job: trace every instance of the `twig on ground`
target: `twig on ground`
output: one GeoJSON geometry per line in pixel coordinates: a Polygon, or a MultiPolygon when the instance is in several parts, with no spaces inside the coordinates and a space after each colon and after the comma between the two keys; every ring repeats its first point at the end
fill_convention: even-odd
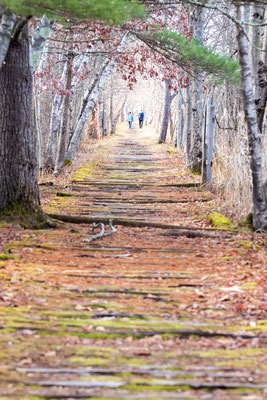
{"type": "Polygon", "coordinates": [[[105,231],[105,227],[104,223],[100,222],[101,223],[94,223],[92,227],[92,231],[98,227],[102,228],[100,232],[96,234],[91,236],[89,239],[86,239],[83,241],[89,243],[96,239],[110,235],[117,232],[116,228],[113,226],[112,221],[113,220],[109,220],[109,225],[111,229],[110,231],[106,232],[105,231]]]}

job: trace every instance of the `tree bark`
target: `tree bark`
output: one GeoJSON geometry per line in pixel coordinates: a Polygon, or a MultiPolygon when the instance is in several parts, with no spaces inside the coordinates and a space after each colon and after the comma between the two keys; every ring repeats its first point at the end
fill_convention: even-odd
{"type": "Polygon", "coordinates": [[[158,141],[158,143],[165,143],[166,141],[167,134],[169,121],[170,110],[172,98],[171,91],[169,88],[171,81],[169,78],[165,83],[165,94],[164,113],[163,118],[160,135],[158,141]]]}
{"type": "MultiPolygon", "coordinates": [[[[46,149],[45,160],[45,164],[44,166],[47,172],[54,171],[56,162],[56,158],[57,140],[59,133],[60,126],[61,122],[61,118],[63,107],[63,95],[57,93],[54,97],[51,111],[50,124],[49,136],[46,149]]],[[[67,62],[65,62],[64,67],[62,74],[61,81],[62,83],[66,79],[67,67],[67,62]]]]}
{"type": "Polygon", "coordinates": [[[181,91],[182,89],[180,88],[179,90],[177,102],[178,114],[177,126],[174,141],[174,146],[182,148],[183,140],[183,112],[182,108],[183,100],[181,91]]]}
{"type": "Polygon", "coordinates": [[[185,99],[186,105],[185,117],[184,132],[184,146],[186,158],[186,163],[187,167],[189,167],[190,159],[190,151],[192,132],[192,100],[191,89],[189,85],[186,89],[186,101],[185,99]]]}
{"type": "Polygon", "coordinates": [[[1,67],[5,59],[10,43],[12,33],[16,23],[16,14],[7,12],[2,15],[0,26],[0,67],[1,67]]]}
{"type": "Polygon", "coordinates": [[[36,224],[45,220],[45,215],[41,212],[37,176],[37,171],[36,142],[32,124],[32,78],[29,63],[29,52],[28,25],[24,26],[22,34],[19,32],[11,39],[5,60],[0,70],[0,208],[2,215],[7,215],[18,219],[21,223],[36,224]]]}
{"type": "MultiPolygon", "coordinates": [[[[261,147],[260,132],[258,126],[257,115],[255,103],[255,97],[253,93],[253,89],[251,71],[249,52],[249,46],[247,38],[245,34],[238,24],[237,27],[237,41],[239,53],[239,58],[241,73],[242,91],[244,108],[247,125],[248,139],[250,151],[250,163],[252,176],[253,208],[253,226],[255,230],[263,230],[267,228],[267,205],[264,196],[263,185],[262,162],[261,147]]],[[[242,5],[236,5],[237,20],[242,20],[242,5]]]]}
{"type": "Polygon", "coordinates": [[[107,136],[108,132],[108,127],[107,110],[107,105],[106,94],[104,93],[102,101],[102,136],[107,136]]]}
{"type": "MultiPolygon", "coordinates": [[[[72,161],[74,159],[77,149],[82,137],[84,127],[94,107],[98,100],[99,94],[103,86],[112,72],[115,66],[115,62],[114,57],[111,61],[107,60],[104,64],[100,73],[95,79],[91,87],[88,91],[84,98],[82,108],[79,116],[72,136],[69,144],[66,156],[66,160],[72,161]]],[[[123,38],[117,52],[121,53],[126,45],[128,37],[128,34],[126,33],[123,38]]]]}
{"type": "Polygon", "coordinates": [[[39,23],[32,36],[30,47],[30,66],[33,73],[35,72],[35,70],[41,71],[45,63],[47,56],[47,50],[48,52],[47,43],[48,39],[51,34],[54,23],[54,20],[49,20],[44,14],[39,23]]]}
{"type": "Polygon", "coordinates": [[[71,51],[67,56],[67,67],[66,65],[67,71],[66,77],[65,92],[66,90],[65,97],[63,103],[63,112],[62,125],[60,135],[59,146],[55,170],[58,171],[64,166],[64,164],[68,134],[69,118],[70,107],[71,101],[71,90],[72,76],[73,54],[71,51]]]}
{"type": "Polygon", "coordinates": [[[127,101],[127,94],[126,92],[123,104],[121,110],[120,114],[121,118],[120,117],[122,123],[123,122],[124,122],[125,117],[124,119],[125,106],[127,101]]]}
{"type": "MultiPolygon", "coordinates": [[[[192,137],[190,153],[189,168],[197,173],[201,173],[202,157],[202,127],[203,119],[202,96],[202,88],[203,74],[200,70],[195,70],[194,74],[192,106],[193,116],[192,137]]],[[[203,10],[201,7],[197,7],[195,21],[196,26],[195,31],[195,38],[198,39],[199,44],[203,44],[203,10]]]]}
{"type": "Polygon", "coordinates": [[[262,126],[265,110],[267,94],[267,82],[266,78],[267,62],[267,44],[265,40],[264,30],[267,30],[267,27],[262,27],[258,25],[262,24],[267,13],[264,7],[260,4],[256,4],[251,7],[251,13],[250,22],[255,26],[250,26],[251,54],[251,58],[252,62],[251,67],[253,88],[255,96],[255,100],[257,112],[258,120],[258,125],[261,132],[262,132],[262,126]]]}

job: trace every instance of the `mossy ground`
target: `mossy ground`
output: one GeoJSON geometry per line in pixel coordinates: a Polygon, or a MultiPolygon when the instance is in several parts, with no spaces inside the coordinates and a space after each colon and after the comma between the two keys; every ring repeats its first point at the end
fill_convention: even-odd
{"type": "Polygon", "coordinates": [[[209,217],[213,226],[220,228],[221,227],[230,227],[232,226],[232,222],[225,216],[217,212],[214,212],[210,214],[209,217]]]}
{"type": "MultiPolygon", "coordinates": [[[[175,238],[163,236],[162,229],[117,227],[117,233],[90,243],[84,241],[94,233],[89,225],[58,224],[57,230],[20,230],[7,223],[1,226],[0,287],[0,400],[13,398],[29,400],[77,397],[104,400],[132,399],[165,400],[202,400],[206,398],[234,400],[264,399],[266,335],[266,304],[264,298],[264,273],[266,239],[262,236],[228,231],[226,239],[190,238],[184,237],[175,238]],[[220,388],[221,383],[226,385],[224,389],[220,388]],[[68,386],[72,382],[78,386],[68,386]]],[[[211,228],[206,218],[216,209],[216,199],[210,202],[197,202],[212,195],[199,187],[176,186],[192,183],[192,175],[187,175],[178,150],[172,154],[167,152],[168,147],[153,145],[150,138],[132,136],[132,132],[125,137],[121,134],[114,136],[106,152],[101,150],[101,162],[94,160],[73,177],[79,181],[67,188],[55,187],[43,187],[45,208],[53,212],[83,215],[122,215],[129,220],[138,219],[205,228],[211,228]],[[152,204],[149,199],[192,200],[187,203],[152,204]],[[137,169],[133,179],[128,169],[137,169]],[[120,150],[126,139],[125,152],[120,150]],[[68,192],[72,196],[60,196],[68,192]],[[145,202],[136,205],[140,199],[145,202]]]]}

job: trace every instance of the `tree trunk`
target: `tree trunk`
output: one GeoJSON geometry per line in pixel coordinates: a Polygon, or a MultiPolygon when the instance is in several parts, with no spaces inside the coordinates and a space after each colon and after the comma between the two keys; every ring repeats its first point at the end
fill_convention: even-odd
{"type": "Polygon", "coordinates": [[[32,225],[45,221],[45,217],[40,207],[40,203],[37,176],[37,171],[36,142],[32,124],[32,78],[29,63],[29,55],[28,24],[23,28],[23,35],[20,31],[11,39],[5,60],[0,70],[0,208],[2,215],[6,215],[18,220],[21,223],[32,225]]]}
{"type": "Polygon", "coordinates": [[[251,7],[251,11],[250,22],[255,26],[250,26],[251,54],[251,58],[252,62],[251,67],[253,88],[255,96],[255,100],[257,112],[259,129],[262,133],[262,125],[265,111],[267,92],[266,72],[267,58],[267,44],[265,40],[266,36],[264,34],[267,27],[260,26],[258,25],[262,24],[267,13],[264,6],[258,5],[254,5],[251,7]]]}
{"type": "Polygon", "coordinates": [[[178,97],[177,101],[178,115],[177,125],[176,132],[174,140],[174,146],[182,148],[183,138],[183,117],[182,104],[183,102],[181,90],[183,90],[180,88],[179,90],[178,97]]]}
{"type": "MultiPolygon", "coordinates": [[[[192,107],[193,115],[192,138],[190,154],[189,166],[191,170],[201,174],[202,156],[202,126],[203,120],[202,97],[202,86],[203,74],[200,70],[195,70],[194,75],[193,92],[192,107]]],[[[198,40],[199,44],[203,44],[203,10],[201,7],[197,7],[196,15],[195,19],[196,21],[195,36],[198,40]]]]}
{"type": "Polygon", "coordinates": [[[66,92],[63,105],[63,112],[62,125],[60,135],[58,154],[57,158],[56,167],[56,172],[61,169],[64,165],[66,146],[68,136],[69,116],[71,100],[70,98],[71,96],[72,71],[73,59],[73,53],[70,52],[67,57],[67,72],[65,90],[66,92]]]}
{"type": "MultiPolygon", "coordinates": [[[[61,122],[61,118],[63,107],[63,95],[57,93],[54,97],[51,111],[49,136],[47,144],[45,159],[45,168],[47,172],[54,171],[56,162],[56,158],[57,140],[61,122]]],[[[65,63],[64,68],[62,73],[61,82],[65,79],[67,71],[67,63],[65,63]]]]}
{"type": "Polygon", "coordinates": [[[171,91],[169,88],[171,81],[168,79],[165,83],[165,96],[164,113],[163,118],[160,135],[158,141],[158,143],[165,143],[166,141],[167,134],[169,121],[170,110],[172,98],[171,91]]]}
{"type": "MultiPolygon", "coordinates": [[[[69,144],[68,149],[66,156],[66,160],[72,161],[74,158],[79,144],[81,140],[84,127],[91,113],[93,108],[97,102],[99,94],[103,86],[112,72],[115,66],[115,61],[113,58],[111,61],[107,60],[104,64],[102,69],[85,96],[80,114],[77,121],[72,137],[69,144]]],[[[128,34],[126,33],[123,38],[117,52],[121,53],[125,47],[128,39],[128,34]]]]}
{"type": "Polygon", "coordinates": [[[109,115],[110,123],[110,133],[113,134],[115,133],[114,116],[114,91],[113,84],[111,81],[110,96],[110,111],[109,115]]]}
{"type": "Polygon", "coordinates": [[[0,67],[1,67],[5,59],[10,43],[11,36],[16,23],[16,14],[6,12],[6,13],[2,15],[0,26],[0,67]]]}
{"type": "Polygon", "coordinates": [[[124,99],[123,105],[121,109],[121,114],[120,112],[121,118],[121,122],[124,122],[125,104],[126,106],[127,96],[127,92],[124,99]]]}
{"type": "Polygon", "coordinates": [[[33,74],[34,106],[34,115],[35,129],[37,138],[38,150],[38,167],[41,172],[43,168],[43,134],[41,129],[40,118],[41,108],[39,96],[40,96],[40,91],[38,87],[38,79],[34,73],[40,73],[44,68],[47,60],[48,52],[48,39],[51,33],[54,22],[53,20],[48,20],[45,14],[41,19],[39,23],[33,33],[30,45],[30,67],[33,74]]]}
{"type": "Polygon", "coordinates": [[[92,123],[91,124],[92,127],[91,130],[92,137],[95,139],[98,139],[98,126],[97,113],[98,115],[97,105],[95,105],[92,111],[91,118],[92,123]]]}
{"type": "MultiPolygon", "coordinates": [[[[239,53],[239,58],[241,74],[242,89],[244,108],[246,118],[248,135],[248,139],[250,151],[250,161],[252,177],[253,205],[253,226],[255,230],[262,230],[267,228],[267,205],[264,196],[262,170],[261,142],[260,138],[260,134],[257,121],[257,115],[255,103],[255,97],[253,93],[253,89],[249,53],[249,46],[247,38],[242,29],[237,24],[237,41],[239,53]]],[[[238,20],[242,20],[242,6],[237,4],[236,8],[238,20]]]]}
{"type": "Polygon", "coordinates": [[[103,96],[102,107],[102,136],[107,136],[108,132],[108,128],[107,111],[107,103],[106,96],[105,92],[103,96]]]}
{"type": "MultiPolygon", "coordinates": [[[[46,154],[45,169],[50,172],[55,169],[57,150],[58,142],[58,138],[61,125],[63,110],[63,104],[64,96],[60,94],[56,94],[54,97],[53,103],[51,111],[50,124],[50,129],[48,141],[46,150],[46,154]]],[[[74,64],[73,72],[73,76],[82,69],[87,59],[88,58],[82,54],[74,64]]],[[[62,85],[66,79],[67,69],[67,62],[65,62],[64,67],[62,74],[61,81],[62,85]]],[[[77,79],[75,76],[71,83],[70,91],[74,90],[77,83],[77,79]]]]}
{"type": "Polygon", "coordinates": [[[186,157],[186,163],[187,167],[189,167],[190,159],[190,151],[192,136],[192,100],[191,89],[189,85],[186,89],[186,98],[185,102],[186,102],[185,122],[184,129],[184,146],[186,157]]]}
{"type": "Polygon", "coordinates": [[[34,126],[36,134],[37,140],[37,144],[38,164],[38,168],[41,172],[43,169],[43,139],[41,130],[40,117],[40,105],[39,96],[37,88],[35,76],[33,74],[33,94],[34,122],[34,126]]]}
{"type": "Polygon", "coordinates": [[[94,81],[90,90],[85,97],[83,102],[83,106],[77,121],[72,138],[71,138],[66,156],[66,160],[72,161],[75,157],[76,151],[81,140],[84,127],[89,117],[92,110],[96,103],[97,103],[100,91],[114,67],[114,64],[110,62],[106,62],[99,76],[96,77],[95,81],[94,81]]]}

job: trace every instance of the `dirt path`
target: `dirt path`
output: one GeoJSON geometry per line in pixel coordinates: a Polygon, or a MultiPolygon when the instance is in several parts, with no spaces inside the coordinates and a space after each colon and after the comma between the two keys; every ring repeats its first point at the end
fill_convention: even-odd
{"type": "Polygon", "coordinates": [[[216,201],[211,193],[200,190],[195,178],[178,165],[179,156],[167,153],[166,147],[151,146],[151,140],[138,131],[123,132],[104,142],[100,161],[93,161],[74,174],[73,182],[65,188],[44,188],[44,197],[57,191],[59,196],[45,206],[47,212],[88,217],[117,219],[117,233],[91,242],[87,240],[99,230],[92,233],[89,224],[59,223],[58,229],[41,231],[22,231],[8,226],[0,228],[4,243],[0,264],[0,399],[99,399],[111,400],[126,399],[174,400],[231,399],[262,400],[267,395],[266,372],[266,315],[267,305],[264,275],[266,237],[243,233],[223,232],[211,232],[207,215],[216,209],[216,201]],[[170,225],[181,225],[216,236],[189,238],[182,228],[183,236],[164,235],[168,230],[149,226],[133,227],[122,225],[124,221],[138,221],[170,225]]]}

